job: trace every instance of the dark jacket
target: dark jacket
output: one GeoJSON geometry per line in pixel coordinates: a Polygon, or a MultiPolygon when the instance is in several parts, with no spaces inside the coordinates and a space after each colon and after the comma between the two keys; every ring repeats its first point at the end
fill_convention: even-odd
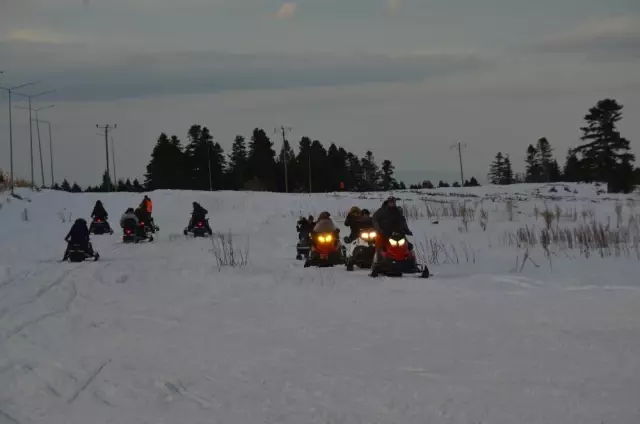
{"type": "Polygon", "coordinates": [[[374,213],[373,217],[373,221],[375,229],[386,237],[388,237],[394,232],[401,232],[410,235],[411,233],[401,209],[397,206],[389,208],[388,206],[383,206],[374,213]]]}
{"type": "Polygon", "coordinates": [[[199,219],[204,220],[208,212],[205,208],[202,207],[199,203],[195,202],[193,206],[192,216],[194,220],[195,220],[199,219]]]}
{"type": "Polygon", "coordinates": [[[150,216],[146,210],[147,209],[141,208],[143,207],[139,207],[135,210],[135,214],[139,221],[140,222],[144,222],[146,227],[147,226],[151,226],[150,220],[150,216]]]}
{"type": "Polygon", "coordinates": [[[104,207],[100,201],[97,201],[95,205],[91,214],[92,219],[93,218],[101,218],[106,220],[108,218],[108,214],[104,207]]]}
{"type": "Polygon", "coordinates": [[[313,231],[313,228],[315,224],[316,223],[310,222],[305,218],[301,218],[303,219],[298,220],[298,222],[296,225],[296,229],[300,235],[308,236],[311,231],[313,231]]]}
{"type": "Polygon", "coordinates": [[[349,227],[351,231],[350,238],[354,239],[358,237],[363,230],[367,229],[374,228],[372,218],[363,216],[357,216],[349,214],[346,219],[344,223],[345,226],[349,227]]]}
{"type": "Polygon", "coordinates": [[[90,240],[89,231],[87,226],[86,221],[80,219],[75,221],[66,237],[65,236],[65,241],[75,244],[86,244],[90,240]]]}
{"type": "Polygon", "coordinates": [[[138,226],[139,220],[135,213],[129,213],[125,212],[121,217],[120,222],[120,226],[125,229],[125,225],[129,220],[134,224],[134,228],[138,226]]]}

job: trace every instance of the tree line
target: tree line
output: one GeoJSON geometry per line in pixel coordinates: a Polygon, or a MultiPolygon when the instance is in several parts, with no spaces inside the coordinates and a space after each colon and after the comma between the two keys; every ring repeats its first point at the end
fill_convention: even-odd
{"type": "MultiPolygon", "coordinates": [[[[379,165],[371,150],[361,157],[332,142],[327,149],[320,141],[304,137],[299,140],[296,152],[285,138],[278,154],[266,131],[256,127],[248,141],[241,134],[235,137],[229,155],[225,153],[206,126],[192,125],[187,132],[187,142],[185,146],[178,136],[161,133],[152,151],[143,182],[126,180],[120,180],[115,184],[118,191],[149,191],[161,189],[188,190],[250,190],[291,192],[371,191],[405,189],[404,183],[397,181],[394,175],[395,168],[390,160],[383,160],[379,165]]],[[[112,185],[110,177],[105,171],[101,186],[86,188],[85,192],[107,192],[112,185]]],[[[66,179],[57,189],[73,192],[83,191],[76,183],[70,184],[66,179]]]]}
{"type": "Polygon", "coordinates": [[[635,155],[631,153],[630,141],[623,137],[617,129],[617,124],[623,117],[623,106],[614,99],[603,99],[591,108],[584,117],[585,125],[580,128],[582,134],[580,138],[583,143],[569,150],[562,170],[553,156],[553,148],[546,138],[540,138],[535,145],[531,144],[527,147],[525,159],[525,174],[514,174],[509,156],[498,151],[490,167],[488,178],[490,183],[505,185],[523,182],[599,182],[607,184],[609,192],[631,192],[640,181],[640,168],[634,168],[635,155]]]}

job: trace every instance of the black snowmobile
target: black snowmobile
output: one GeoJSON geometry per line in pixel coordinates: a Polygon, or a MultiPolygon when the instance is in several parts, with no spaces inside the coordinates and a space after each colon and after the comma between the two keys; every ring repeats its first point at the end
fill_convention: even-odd
{"type": "Polygon", "coordinates": [[[106,233],[113,234],[113,230],[107,220],[99,217],[94,217],[90,225],[89,230],[90,234],[101,235],[106,233]]]}
{"type": "Polygon", "coordinates": [[[95,251],[93,255],[84,250],[83,244],[75,243],[71,243],[68,250],[68,255],[66,259],[71,262],[77,263],[82,262],[88,259],[93,258],[95,262],[100,258],[99,254],[95,251]]]}

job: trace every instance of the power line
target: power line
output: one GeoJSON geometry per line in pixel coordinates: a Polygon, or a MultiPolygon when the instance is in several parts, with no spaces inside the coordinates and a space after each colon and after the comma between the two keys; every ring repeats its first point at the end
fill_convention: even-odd
{"type": "Polygon", "coordinates": [[[109,146],[108,139],[109,133],[113,130],[117,128],[117,124],[113,125],[108,124],[103,126],[97,125],[96,124],[96,128],[104,130],[105,146],[106,156],[106,173],[109,178],[107,180],[108,187],[104,187],[107,191],[107,192],[111,191],[111,187],[112,183],[109,180],[111,179],[110,175],[109,152],[109,146]]]}

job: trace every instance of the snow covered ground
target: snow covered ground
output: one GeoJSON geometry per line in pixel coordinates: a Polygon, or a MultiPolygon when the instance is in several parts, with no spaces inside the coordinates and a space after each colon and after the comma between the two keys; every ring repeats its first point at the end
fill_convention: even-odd
{"type": "Polygon", "coordinates": [[[636,424],[640,422],[640,234],[640,197],[598,195],[591,185],[550,186],[523,185],[394,193],[402,198],[418,251],[437,275],[432,278],[372,279],[362,270],[349,273],[343,268],[306,270],[295,259],[296,217],[328,210],[342,224],[345,211],[355,204],[375,210],[386,193],[297,195],[254,193],[152,192],[155,219],[161,230],[154,244],[121,245],[119,234],[92,237],[102,261],[79,264],[59,263],[70,218],[87,217],[96,199],[102,199],[115,224],[123,210],[140,202],[139,194],[75,194],[20,191],[30,201],[0,198],[0,424],[213,423],[335,424],[342,423],[636,424]],[[185,238],[182,234],[194,199],[209,210],[213,229],[232,236],[236,254],[249,253],[246,266],[220,266],[215,259],[222,241],[185,238]],[[541,235],[546,210],[551,214],[548,244],[541,235]]]}

